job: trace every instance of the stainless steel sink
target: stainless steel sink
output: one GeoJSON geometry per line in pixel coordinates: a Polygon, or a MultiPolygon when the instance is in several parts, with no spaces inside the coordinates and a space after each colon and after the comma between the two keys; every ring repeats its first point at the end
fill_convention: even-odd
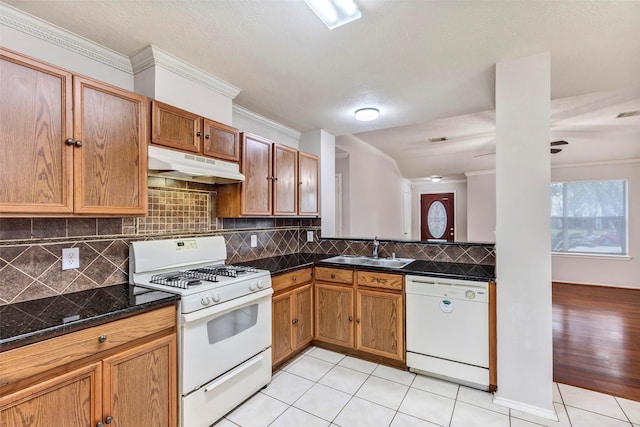
{"type": "Polygon", "coordinates": [[[322,260],[323,262],[354,265],[373,266],[388,268],[402,268],[414,261],[414,259],[398,258],[378,258],[363,256],[349,256],[344,255],[340,256],[337,256],[322,260]]]}

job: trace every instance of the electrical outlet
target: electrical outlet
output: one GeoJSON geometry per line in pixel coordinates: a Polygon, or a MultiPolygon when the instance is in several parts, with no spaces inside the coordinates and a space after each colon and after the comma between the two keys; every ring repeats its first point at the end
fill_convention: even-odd
{"type": "Polygon", "coordinates": [[[251,235],[250,247],[251,246],[253,248],[257,247],[257,235],[251,235]]]}
{"type": "Polygon", "coordinates": [[[307,242],[313,242],[314,238],[314,234],[313,231],[307,231],[307,242]]]}
{"type": "Polygon", "coordinates": [[[79,268],[80,264],[79,255],[79,248],[63,248],[62,251],[62,270],[75,269],[79,268]]]}

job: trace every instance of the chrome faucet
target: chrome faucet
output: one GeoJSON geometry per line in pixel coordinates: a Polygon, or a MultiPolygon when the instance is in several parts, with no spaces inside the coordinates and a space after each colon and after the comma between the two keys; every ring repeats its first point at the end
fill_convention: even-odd
{"type": "Polygon", "coordinates": [[[379,241],[377,240],[377,236],[375,236],[373,242],[373,247],[374,245],[373,252],[373,256],[374,258],[378,258],[378,253],[379,241]]]}

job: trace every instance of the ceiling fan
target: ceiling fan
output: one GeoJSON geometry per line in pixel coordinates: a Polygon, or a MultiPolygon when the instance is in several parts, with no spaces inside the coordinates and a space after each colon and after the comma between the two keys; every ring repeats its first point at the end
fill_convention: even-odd
{"type": "MultiPolygon", "coordinates": [[[[552,154],[556,154],[562,151],[562,148],[553,148],[559,146],[567,145],[569,144],[567,141],[563,140],[557,140],[559,141],[554,141],[550,142],[550,153],[552,154]]],[[[487,153],[474,155],[474,159],[475,158],[491,155],[495,155],[495,152],[489,152],[491,153],[487,153]]]]}

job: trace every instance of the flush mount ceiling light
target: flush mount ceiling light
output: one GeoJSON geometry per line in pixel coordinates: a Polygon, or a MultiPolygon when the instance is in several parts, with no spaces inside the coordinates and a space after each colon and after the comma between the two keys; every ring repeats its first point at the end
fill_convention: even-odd
{"type": "Polygon", "coordinates": [[[438,176],[434,175],[429,178],[432,182],[440,182],[443,178],[442,176],[438,176]]]}
{"type": "Polygon", "coordinates": [[[357,19],[361,17],[361,13],[358,7],[353,0],[305,0],[305,2],[316,14],[330,30],[337,27],[357,19]]]}
{"type": "Polygon", "coordinates": [[[367,107],[369,108],[362,108],[355,111],[355,118],[360,121],[371,121],[377,119],[379,116],[379,110],[375,108],[371,108],[367,107]]]}

